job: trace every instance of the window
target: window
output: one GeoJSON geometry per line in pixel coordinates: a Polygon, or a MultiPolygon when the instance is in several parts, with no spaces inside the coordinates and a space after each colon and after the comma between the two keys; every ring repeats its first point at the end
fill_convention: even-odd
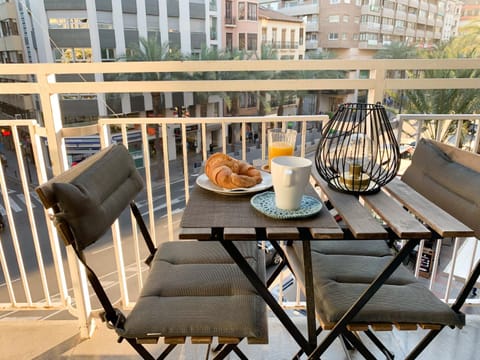
{"type": "Polygon", "coordinates": [[[257,4],[253,3],[248,3],[248,20],[256,21],[257,19],[257,4]]]}
{"type": "Polygon", "coordinates": [[[102,48],[101,51],[101,57],[103,62],[114,61],[115,61],[115,49],[111,48],[102,48]]]}
{"type": "Polygon", "coordinates": [[[226,24],[233,24],[233,10],[232,12],[233,6],[233,2],[231,1],[226,1],[225,4],[225,20],[226,24]]]}
{"type": "Polygon", "coordinates": [[[338,40],[339,38],[339,34],[337,33],[329,33],[328,38],[328,40],[338,40]]]}
{"type": "Polygon", "coordinates": [[[22,63],[24,62],[22,53],[18,51],[1,51],[0,54],[0,63],[22,63]]]}
{"type": "Polygon", "coordinates": [[[233,37],[232,33],[228,33],[227,31],[226,36],[226,49],[231,52],[232,50],[233,52],[233,37]]]}
{"type": "Polygon", "coordinates": [[[50,18],[48,19],[49,23],[49,28],[54,29],[88,29],[89,27],[88,23],[88,19],[84,18],[50,18]]]}
{"type": "Polygon", "coordinates": [[[254,51],[258,50],[257,49],[257,34],[248,34],[247,37],[247,50],[254,51]]]}
{"type": "Polygon", "coordinates": [[[267,29],[268,28],[264,27],[262,29],[262,43],[266,43],[267,39],[267,29]]]}
{"type": "Polygon", "coordinates": [[[7,19],[0,21],[1,27],[1,35],[4,36],[8,36],[19,35],[18,30],[17,23],[15,19],[7,19]]]}
{"type": "Polygon", "coordinates": [[[339,23],[340,21],[340,16],[338,15],[330,15],[329,18],[329,22],[332,23],[339,23]]]}
{"type": "Polygon", "coordinates": [[[238,5],[238,19],[241,20],[245,20],[245,2],[239,2],[238,5]]]}
{"type": "Polygon", "coordinates": [[[272,42],[274,45],[277,41],[277,30],[276,28],[272,28],[272,42]]]}
{"type": "Polygon", "coordinates": [[[109,30],[113,29],[113,24],[111,23],[102,23],[98,22],[97,25],[99,29],[109,29],[109,30]]]}
{"type": "Polygon", "coordinates": [[[349,15],[344,15],[343,18],[342,17],[344,23],[348,23],[349,21],[349,17],[350,19],[349,15]]]}
{"type": "Polygon", "coordinates": [[[246,46],[245,41],[246,43],[245,34],[243,33],[241,33],[237,36],[239,36],[239,47],[238,45],[239,50],[244,50],[246,46]]]}
{"type": "Polygon", "coordinates": [[[330,4],[334,5],[339,4],[340,4],[340,0],[330,0],[330,4]]]}
{"type": "Polygon", "coordinates": [[[303,45],[304,41],[304,29],[301,28],[299,34],[299,45],[303,45]]]}
{"type": "Polygon", "coordinates": [[[210,40],[217,40],[217,18],[215,17],[210,17],[210,40]]]}
{"type": "Polygon", "coordinates": [[[59,49],[54,49],[54,56],[55,62],[71,63],[72,62],[92,62],[92,52],[91,48],[61,48],[59,49]]]}

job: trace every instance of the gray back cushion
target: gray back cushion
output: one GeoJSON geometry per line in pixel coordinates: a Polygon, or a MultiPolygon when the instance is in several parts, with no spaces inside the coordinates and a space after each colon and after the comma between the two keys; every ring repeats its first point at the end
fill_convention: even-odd
{"type": "MultiPolygon", "coordinates": [[[[411,164],[402,176],[402,180],[431,201],[474,230],[476,237],[480,237],[480,173],[457,160],[466,156],[470,159],[474,154],[459,150],[449,149],[455,152],[456,161],[439,147],[436,142],[431,140],[421,139],[418,144],[413,155],[411,164]]],[[[480,156],[476,155],[477,165],[480,161],[480,156]]]]}
{"type": "MultiPolygon", "coordinates": [[[[57,224],[67,224],[69,231],[60,231],[61,235],[67,243],[75,241],[77,248],[81,250],[97,240],[105,233],[143,187],[143,181],[134,164],[133,160],[124,145],[118,144],[104,149],[63,173],[37,188],[37,192],[46,208],[57,206],[54,214],[57,224]],[[69,235],[73,235],[73,239],[68,239],[69,235]]],[[[66,228],[60,226],[61,230],[66,228]]]]}

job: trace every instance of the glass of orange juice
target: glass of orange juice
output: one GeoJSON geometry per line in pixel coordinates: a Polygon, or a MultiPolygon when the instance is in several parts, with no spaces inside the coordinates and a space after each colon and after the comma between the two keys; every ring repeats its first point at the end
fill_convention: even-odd
{"type": "Polygon", "coordinates": [[[297,131],[292,129],[285,129],[276,128],[268,130],[268,152],[269,168],[271,163],[271,159],[278,156],[292,156],[294,153],[297,131]]]}

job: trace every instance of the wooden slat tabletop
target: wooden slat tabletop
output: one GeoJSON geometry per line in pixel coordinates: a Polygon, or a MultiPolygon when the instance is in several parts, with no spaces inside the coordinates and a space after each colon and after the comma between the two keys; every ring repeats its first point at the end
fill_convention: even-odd
{"type": "Polygon", "coordinates": [[[356,239],[388,239],[388,233],[378,221],[372,217],[371,211],[360,204],[360,203],[356,197],[349,194],[339,192],[330,188],[326,182],[319,176],[316,170],[312,171],[316,182],[326,196],[343,219],[356,239]]]}
{"type": "Polygon", "coordinates": [[[399,179],[395,179],[385,186],[384,189],[417,217],[443,237],[463,237],[474,236],[473,230],[468,227],[426,198],[417,192],[408,185],[399,179]]]}
{"type": "MultiPolygon", "coordinates": [[[[255,228],[265,229],[267,238],[276,240],[299,239],[298,228],[310,228],[315,229],[315,236],[319,238],[341,238],[343,233],[338,224],[324,205],[319,213],[310,217],[284,220],[271,218],[254,209],[250,203],[251,195],[233,196],[228,196],[214,193],[196,186],[191,192],[189,200],[182,216],[180,234],[180,239],[207,239],[213,228],[224,228],[224,239],[235,240],[244,240],[255,239],[255,228]]],[[[310,184],[306,191],[307,195],[318,197],[318,195],[310,184]]]]}
{"type": "Polygon", "coordinates": [[[360,197],[370,208],[376,212],[395,233],[399,238],[406,239],[423,239],[430,238],[431,232],[400,205],[384,192],[381,191],[377,193],[360,197]]]}

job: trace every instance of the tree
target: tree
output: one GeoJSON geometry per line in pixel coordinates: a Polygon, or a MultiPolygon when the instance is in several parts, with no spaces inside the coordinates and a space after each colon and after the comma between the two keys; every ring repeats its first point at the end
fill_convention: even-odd
{"type": "MultiPolygon", "coordinates": [[[[120,59],[128,61],[160,61],[181,60],[182,58],[180,51],[174,48],[170,48],[169,43],[160,44],[157,35],[147,38],[139,38],[139,44],[135,44],[129,48],[129,50],[126,55],[121,56],[120,59]]],[[[137,73],[128,75],[128,79],[132,80],[157,81],[168,80],[172,78],[172,74],[161,72],[152,72],[148,73],[137,73]]],[[[165,97],[165,93],[155,92],[151,92],[152,100],[152,108],[154,116],[165,116],[166,112],[165,97]]]]}
{"type": "MultiPolygon", "coordinates": [[[[405,95],[407,100],[406,109],[409,113],[456,114],[474,113],[480,105],[480,93],[478,89],[451,89],[429,90],[414,90],[405,90],[405,95]]],[[[422,52],[422,56],[429,59],[473,57],[475,49],[466,50],[457,44],[463,42],[463,39],[455,39],[450,42],[443,44],[432,50],[422,52]]],[[[480,78],[480,73],[478,70],[466,69],[445,69],[441,70],[425,70],[411,74],[420,78],[480,78]]],[[[456,130],[456,123],[452,121],[448,122],[426,121],[424,130],[433,138],[438,138],[445,142],[456,130]]],[[[465,135],[468,131],[469,124],[465,121],[462,133],[465,135]]]]}
{"type": "MultiPolygon", "coordinates": [[[[161,45],[156,35],[148,38],[140,38],[139,43],[131,46],[126,54],[119,57],[119,60],[130,61],[158,61],[181,60],[182,58],[180,51],[169,47],[168,43],[161,45]]],[[[156,72],[145,73],[145,72],[122,75],[119,77],[125,77],[129,80],[156,81],[168,80],[172,78],[172,73],[156,72]]],[[[151,92],[152,102],[152,110],[154,116],[166,116],[165,93],[155,91],[151,92]]],[[[154,148],[155,154],[161,154],[160,134],[159,127],[155,126],[154,130],[155,134],[154,148]]],[[[157,156],[158,166],[158,177],[162,177],[163,162],[161,156],[157,156]]]]}
{"type": "MultiPolygon", "coordinates": [[[[391,44],[381,49],[375,54],[374,58],[379,59],[405,59],[416,58],[418,57],[418,53],[417,49],[413,46],[406,43],[400,42],[392,42],[391,44]]],[[[404,89],[399,92],[389,92],[388,96],[390,96],[398,105],[399,103],[398,113],[402,112],[403,103],[405,98],[404,89]]],[[[406,78],[406,70],[389,70],[386,75],[389,78],[398,78],[402,79],[406,78]]],[[[391,107],[390,111],[395,111],[391,107]]],[[[385,98],[387,95],[385,93],[385,98]]]]}

